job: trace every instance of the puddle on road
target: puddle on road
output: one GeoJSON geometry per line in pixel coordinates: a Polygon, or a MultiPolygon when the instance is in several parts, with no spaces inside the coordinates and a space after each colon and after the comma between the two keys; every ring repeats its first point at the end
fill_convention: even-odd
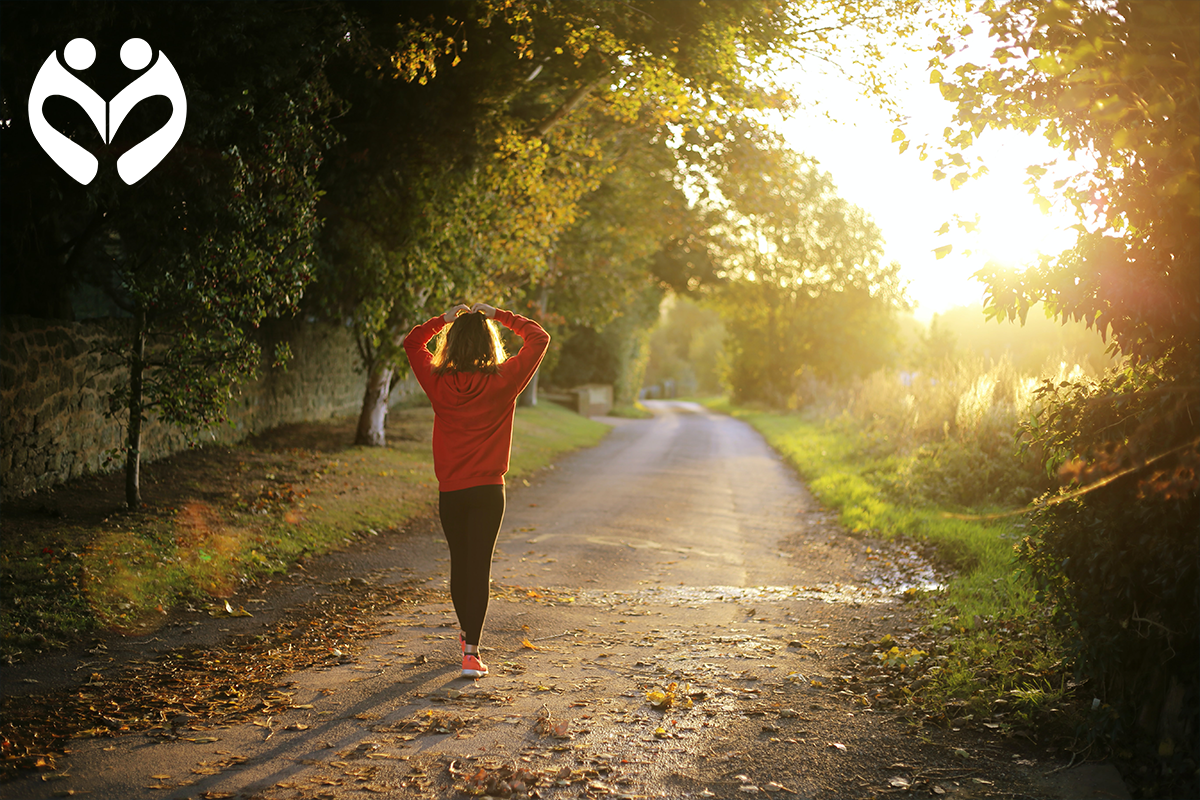
{"type": "Polygon", "coordinates": [[[834,582],[809,585],[744,587],[721,585],[699,586],[657,586],[631,591],[584,590],[578,593],[579,602],[597,604],[630,603],[698,606],[709,603],[745,600],[770,602],[791,599],[819,600],[826,603],[856,605],[890,603],[912,591],[932,592],[944,589],[946,579],[925,556],[909,545],[888,542],[866,547],[867,573],[861,584],[834,582]]]}
{"type": "Polygon", "coordinates": [[[631,604],[698,605],[742,600],[777,601],[792,599],[818,600],[829,603],[864,604],[887,603],[896,600],[891,590],[876,586],[864,587],[839,583],[802,586],[771,586],[741,587],[716,585],[704,587],[688,586],[653,587],[631,591],[612,591],[584,590],[578,594],[578,602],[596,604],[626,603],[631,604]]]}
{"type": "Polygon", "coordinates": [[[912,590],[924,592],[940,591],[945,588],[947,576],[935,568],[932,562],[912,544],[899,542],[874,542],[865,549],[868,565],[866,582],[871,586],[890,594],[900,596],[912,590]]]}

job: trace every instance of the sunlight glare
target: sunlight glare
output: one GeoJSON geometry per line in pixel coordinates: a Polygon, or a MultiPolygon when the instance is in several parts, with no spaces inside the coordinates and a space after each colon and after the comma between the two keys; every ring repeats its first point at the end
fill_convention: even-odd
{"type": "Polygon", "coordinates": [[[964,237],[963,247],[971,251],[978,264],[994,263],[1016,270],[1023,270],[1037,263],[1040,254],[1055,255],[1073,245],[1077,235],[1071,227],[1078,220],[1066,210],[1054,209],[1044,214],[1022,186],[1013,182],[988,181],[984,178],[978,185],[962,190],[964,205],[971,213],[958,213],[967,220],[978,214],[979,223],[974,232],[964,237]]]}

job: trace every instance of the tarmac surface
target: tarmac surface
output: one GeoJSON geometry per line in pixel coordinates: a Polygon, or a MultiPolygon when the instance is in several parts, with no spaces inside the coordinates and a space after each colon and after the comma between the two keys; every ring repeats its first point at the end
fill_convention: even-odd
{"type": "MultiPolygon", "coordinates": [[[[233,724],[173,718],[152,731],[78,740],[51,779],[34,774],[0,787],[0,798],[82,797],[92,800],[215,798],[500,797],[876,797],[910,794],[928,797],[1128,797],[1118,775],[1104,764],[1069,769],[1063,760],[989,731],[915,730],[874,686],[869,642],[913,631],[913,611],[897,597],[908,582],[937,580],[931,569],[912,568],[888,576],[869,555],[882,545],[847,536],[749,425],[688,403],[656,401],[651,420],[609,420],[615,428],[600,446],[572,454],[534,479],[509,487],[507,511],[493,568],[493,595],[482,646],[491,675],[478,681],[460,678],[456,620],[446,592],[449,558],[435,519],[420,519],[308,565],[233,602],[255,610],[254,618],[180,618],[148,640],[113,641],[102,677],[185,644],[217,643],[311,611],[320,597],[397,585],[412,587],[412,596],[373,616],[371,634],[315,667],[286,675],[260,713],[233,724]]],[[[62,658],[40,664],[45,686],[79,681],[80,669],[62,658]]]]}

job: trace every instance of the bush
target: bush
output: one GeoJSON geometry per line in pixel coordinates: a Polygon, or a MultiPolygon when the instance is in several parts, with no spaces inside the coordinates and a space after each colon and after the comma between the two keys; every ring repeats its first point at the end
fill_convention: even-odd
{"type": "Polygon", "coordinates": [[[1098,383],[1068,382],[1044,385],[1041,394],[1045,410],[1029,428],[1029,435],[1061,477],[1086,488],[1064,487],[1057,501],[1034,514],[1032,532],[1021,544],[1018,553],[1044,595],[1056,605],[1058,623],[1075,639],[1079,675],[1091,680],[1092,691],[1114,711],[1107,728],[1100,730],[1122,747],[1162,758],[1163,776],[1194,774],[1200,753],[1196,735],[1200,727],[1200,641],[1200,499],[1196,479],[1198,408],[1195,381],[1163,378],[1173,371],[1144,364],[1111,374],[1098,383]]]}

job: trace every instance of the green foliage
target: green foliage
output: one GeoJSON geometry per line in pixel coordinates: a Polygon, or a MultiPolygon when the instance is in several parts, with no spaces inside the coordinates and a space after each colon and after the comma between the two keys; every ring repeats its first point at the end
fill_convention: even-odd
{"type": "MultiPolygon", "coordinates": [[[[24,134],[5,146],[5,161],[24,156],[41,172],[35,182],[40,188],[5,221],[4,249],[21,271],[44,269],[67,288],[85,282],[107,293],[113,305],[131,320],[127,343],[114,355],[127,366],[127,378],[109,396],[109,411],[127,416],[127,503],[138,506],[138,467],[141,425],[151,411],[169,423],[200,429],[219,421],[238,381],[256,373],[262,355],[253,331],[266,317],[293,312],[311,276],[310,256],[318,223],[316,170],[334,135],[327,125],[333,103],[321,67],[326,51],[312,42],[334,42],[339,18],[335,7],[302,10],[287,4],[245,5],[227,10],[207,4],[137,5],[121,15],[109,5],[82,5],[68,16],[39,4],[6,9],[5,29],[37,32],[22,42],[5,39],[6,104],[27,93],[34,71],[48,53],[84,31],[104,53],[116,53],[130,29],[147,28],[153,45],[168,54],[186,83],[189,119],[178,144],[157,167],[131,187],[118,180],[108,150],[101,153],[109,162],[86,188],[70,184],[24,134]],[[241,68],[253,51],[255,70],[241,68]]],[[[163,124],[153,113],[132,113],[120,129],[123,141],[139,141],[163,124]]],[[[102,66],[92,79],[102,82],[114,78],[102,66]]],[[[68,128],[78,139],[92,141],[88,133],[68,128]]]]}
{"type": "MultiPolygon", "coordinates": [[[[1065,629],[1078,638],[1079,669],[1118,712],[1122,732],[1163,758],[1168,772],[1185,753],[1194,760],[1200,752],[1195,733],[1200,706],[1195,637],[1200,590],[1196,567],[1198,471],[1200,467],[1200,253],[1194,233],[1200,217],[1200,52],[1200,4],[1166,2],[1014,2],[983,4],[995,45],[995,61],[986,66],[962,63],[949,79],[941,73],[956,50],[945,37],[930,76],[958,109],[946,140],[962,151],[987,127],[1007,127],[1039,134],[1071,156],[1095,163],[1052,187],[1074,206],[1080,218],[1078,245],[1020,274],[988,268],[979,275],[989,288],[989,314],[1024,320],[1033,302],[1043,302],[1055,318],[1082,321],[1110,338],[1127,362],[1100,381],[1046,382],[1037,393],[1042,410],[1026,429],[1032,452],[1070,483],[1038,513],[1036,528],[1021,554],[1060,613],[1065,629]]],[[[1032,165],[1028,171],[1035,198],[1049,206],[1041,181],[1049,165],[1032,165]]]]}
{"type": "Polygon", "coordinates": [[[886,483],[892,496],[910,503],[960,508],[1021,505],[1047,489],[1047,482],[1036,459],[1022,451],[1018,439],[1021,425],[1035,410],[1033,389],[1038,379],[1017,372],[1007,360],[989,364],[980,358],[963,358],[956,361],[945,360],[932,369],[901,375],[882,370],[858,382],[848,399],[837,401],[845,409],[844,418],[851,427],[864,433],[878,453],[897,456],[900,466],[886,483]]]}
{"type": "Polygon", "coordinates": [[[672,382],[677,394],[717,395],[722,389],[720,378],[724,355],[725,328],[718,311],[698,304],[685,296],[669,295],[664,302],[660,319],[651,334],[649,358],[645,380],[647,386],[662,386],[668,381],[672,382]]]}
{"type": "Polygon", "coordinates": [[[1104,731],[1145,753],[1178,758],[1200,752],[1193,732],[1200,713],[1195,666],[1200,660],[1195,632],[1200,623],[1200,487],[1195,466],[1200,438],[1195,438],[1198,401],[1195,387],[1183,387],[1157,372],[1131,365],[1096,382],[1045,382],[1038,391],[1047,410],[1029,423],[1026,431],[1050,468],[1067,484],[1034,518],[1033,530],[1019,551],[1046,596],[1057,605],[1061,626],[1076,638],[1080,672],[1093,681],[1099,695],[1119,712],[1117,729],[1104,731]]]}
{"type": "Polygon", "coordinates": [[[691,223],[686,199],[675,185],[671,170],[675,162],[669,150],[660,144],[652,146],[629,146],[599,187],[580,202],[578,219],[561,237],[550,258],[550,271],[522,289],[527,301],[565,346],[544,363],[552,382],[564,388],[589,382],[613,383],[619,403],[630,404],[636,399],[645,365],[647,333],[664,290],[655,272],[656,256],[672,244],[691,223]],[[589,356],[585,351],[598,345],[602,351],[589,356]]]}
{"type": "Polygon", "coordinates": [[[987,319],[981,305],[972,305],[952,308],[933,317],[923,335],[921,347],[917,352],[925,357],[911,360],[908,367],[925,369],[956,357],[980,357],[996,361],[1006,357],[1017,372],[1034,375],[1050,370],[1055,370],[1065,354],[1068,362],[1082,364],[1088,373],[1097,374],[1114,365],[1114,359],[1105,352],[1106,345],[1096,331],[1079,322],[1062,323],[1049,317],[1041,306],[1034,307],[1023,324],[1005,320],[993,321],[987,319]]]}
{"type": "Polygon", "coordinates": [[[735,410],[735,415],[746,419],[806,478],[812,491],[823,503],[840,511],[842,523],[850,530],[885,537],[903,536],[936,545],[939,559],[966,572],[979,568],[994,576],[1012,567],[1011,523],[947,518],[937,506],[920,506],[907,497],[891,495],[888,484],[894,479],[900,462],[890,456],[877,454],[870,439],[850,428],[810,415],[735,410]]]}
{"type": "Polygon", "coordinates": [[[661,290],[653,286],[647,288],[628,311],[610,322],[599,331],[587,326],[580,326],[568,331],[555,364],[549,373],[548,382],[560,388],[569,388],[587,383],[612,384],[614,405],[632,406],[642,386],[649,350],[649,331],[656,317],[661,290]]]}
{"type": "Polygon", "coordinates": [[[784,408],[791,403],[800,380],[812,378],[842,381],[872,372],[893,359],[892,345],[897,333],[895,313],[905,305],[897,264],[881,265],[882,241],[878,230],[862,211],[837,196],[831,179],[811,161],[779,150],[759,153],[761,159],[771,158],[770,171],[760,174],[741,173],[725,221],[725,250],[720,275],[726,282],[714,294],[729,333],[727,381],[736,402],[758,401],[784,408]]]}
{"type": "MultiPolygon", "coordinates": [[[[980,9],[989,19],[999,61],[986,66],[961,64],[951,79],[940,74],[955,49],[944,36],[931,67],[944,95],[958,106],[955,121],[946,138],[956,148],[968,147],[985,127],[1009,127],[1043,135],[1054,146],[1095,159],[1095,167],[1055,183],[1054,189],[1074,205],[1084,223],[1078,246],[1021,276],[990,268],[982,274],[995,313],[1024,317],[1032,303],[1042,299],[1058,317],[1082,320],[1112,334],[1123,353],[1152,360],[1178,347],[1192,355],[1200,338],[1200,262],[1195,237],[1186,234],[1200,221],[1198,83],[1200,60],[1193,43],[1200,37],[1200,8],[1191,3],[1121,1],[1109,4],[1018,1],[986,4],[980,9]]],[[[1034,188],[1047,168],[1035,165],[1029,169],[1034,188]]]]}
{"type": "Polygon", "coordinates": [[[1196,756],[1195,726],[1200,717],[1196,701],[1196,665],[1200,660],[1196,631],[1200,623],[1200,599],[1197,592],[1200,549],[1197,533],[1200,505],[1195,496],[1168,503],[1136,497],[1136,480],[1129,477],[1091,495],[1086,502],[1070,501],[1036,512],[1031,533],[1021,544],[1019,555],[1045,596],[1058,611],[1058,623],[1078,653],[1077,669],[1098,697],[1118,712],[1110,727],[1094,732],[1143,757],[1161,756],[1178,771],[1186,769],[1179,760],[1196,756]]]}
{"type": "Polygon", "coordinates": [[[546,380],[551,385],[563,388],[569,388],[589,383],[608,384],[615,383],[619,370],[618,342],[585,325],[567,332],[559,349],[559,357],[552,371],[548,373],[546,380]]]}

